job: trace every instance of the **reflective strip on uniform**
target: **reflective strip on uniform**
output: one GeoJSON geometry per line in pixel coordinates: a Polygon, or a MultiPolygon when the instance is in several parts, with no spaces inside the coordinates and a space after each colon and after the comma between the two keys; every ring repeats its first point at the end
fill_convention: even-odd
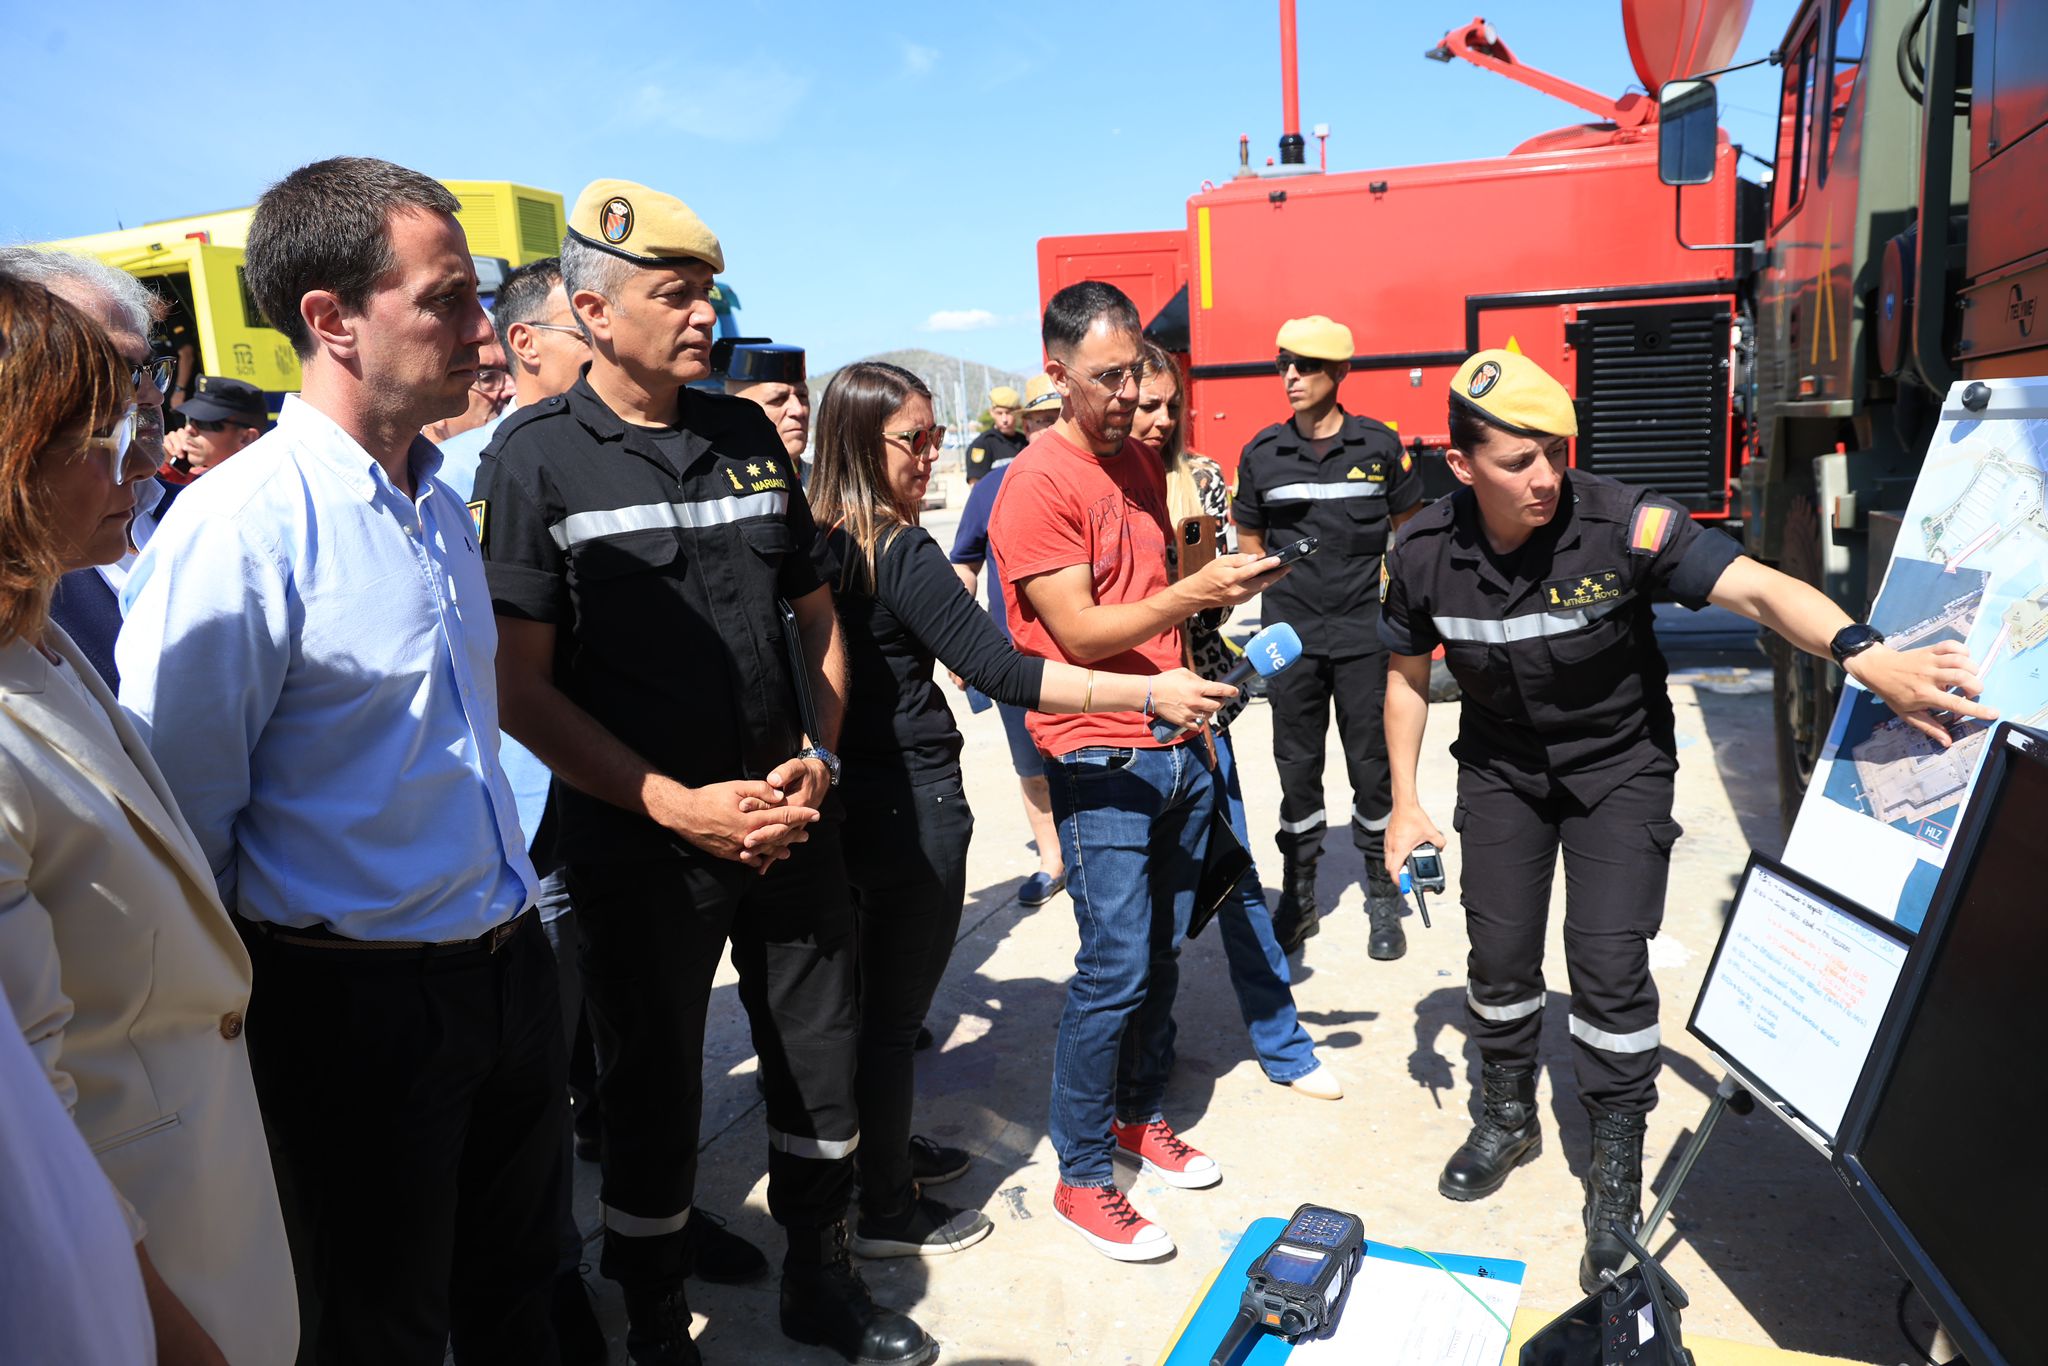
{"type": "Polygon", "coordinates": [[[1622,601],[1611,601],[1572,611],[1535,613],[1505,619],[1433,617],[1432,622],[1439,636],[1448,641],[1504,645],[1528,640],[1568,634],[1602,619],[1624,605],[1622,601]]]}
{"type": "Polygon", "coordinates": [[[1467,994],[1468,1005],[1472,1012],[1481,1018],[1498,1023],[1512,1022],[1540,1013],[1544,1004],[1544,997],[1540,995],[1521,1001],[1499,1006],[1482,1004],[1474,994],[1472,986],[1468,983],[1467,994]]]}
{"type": "Polygon", "coordinates": [[[685,503],[660,503],[575,513],[550,529],[550,535],[560,549],[566,550],[585,541],[652,529],[702,529],[756,517],[783,515],[788,505],[788,491],[770,491],[755,494],[685,503]]]}
{"type": "Polygon", "coordinates": [[[601,1221],[605,1228],[628,1237],[653,1237],[679,1232],[686,1226],[690,1215],[690,1207],[686,1206],[676,1215],[664,1218],[648,1218],[629,1214],[600,1203],[601,1221]]]}
{"type": "Polygon", "coordinates": [[[1377,832],[1384,831],[1390,823],[1391,817],[1391,812],[1376,818],[1369,818],[1354,805],[1353,819],[1361,828],[1369,832],[1377,832]]]}
{"type": "Polygon", "coordinates": [[[1282,820],[1279,824],[1279,833],[1290,834],[1298,834],[1327,825],[1327,816],[1326,809],[1319,809],[1298,821],[1282,820]]]}
{"type": "Polygon", "coordinates": [[[1336,483],[1300,483],[1278,486],[1265,492],[1261,501],[1278,502],[1305,500],[1317,501],[1362,498],[1384,498],[1387,492],[1383,482],[1370,480],[1361,480],[1356,482],[1336,483]]]}
{"type": "Polygon", "coordinates": [[[1569,1030],[1572,1036],[1592,1047],[1608,1052],[1626,1054],[1644,1053],[1657,1049],[1661,1041],[1660,1025],[1656,1024],[1626,1034],[1616,1034],[1598,1028],[1585,1022],[1574,1014],[1569,1019],[1569,1030]]]}
{"type": "Polygon", "coordinates": [[[771,1149],[802,1158],[821,1160],[836,1160],[851,1156],[858,1148],[860,1139],[857,1132],[848,1140],[826,1140],[784,1133],[768,1125],[767,1130],[771,1149]]]}

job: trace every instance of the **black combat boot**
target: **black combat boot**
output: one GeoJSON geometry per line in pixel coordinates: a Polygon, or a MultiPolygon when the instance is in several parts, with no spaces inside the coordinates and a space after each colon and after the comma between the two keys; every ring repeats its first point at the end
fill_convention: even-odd
{"type": "Polygon", "coordinates": [[[1316,899],[1316,861],[1289,862],[1286,867],[1282,892],[1273,916],[1276,939],[1285,954],[1291,955],[1299,951],[1307,939],[1318,933],[1319,910],[1316,899]]]}
{"type": "Polygon", "coordinates": [[[856,1366],[926,1366],[936,1358],[939,1348],[910,1317],[876,1305],[849,1255],[847,1224],[843,1221],[816,1228],[789,1227],[789,1250],[784,1263],[780,1302],[780,1325],[785,1336],[801,1343],[831,1347],[856,1366]]]}
{"type": "Polygon", "coordinates": [[[1589,1295],[1602,1288],[1602,1271],[1618,1271],[1628,1252],[1611,1227],[1620,1223],[1633,1235],[1641,1226],[1642,1159],[1647,1116],[1604,1113],[1594,1115],[1592,1159],[1585,1178],[1586,1203],[1584,1209],[1586,1244],[1579,1271],[1581,1289],[1589,1295]]]}
{"type": "Polygon", "coordinates": [[[691,1337],[691,1314],[681,1282],[662,1288],[624,1284],[622,1288],[628,1320],[626,1343],[632,1366],[701,1366],[702,1358],[691,1337]]]}
{"type": "Polygon", "coordinates": [[[1383,868],[1368,858],[1367,868],[1366,907],[1370,923],[1369,956],[1374,960],[1389,961],[1405,956],[1407,944],[1401,920],[1405,912],[1405,904],[1383,868]]]}
{"type": "Polygon", "coordinates": [[[1500,1189],[1513,1169],[1538,1157],[1541,1151],[1541,1129],[1535,1102],[1536,1077],[1534,1067],[1513,1067],[1485,1061],[1482,1068],[1483,1108],[1481,1118],[1448,1162],[1439,1180],[1439,1193],[1452,1200],[1461,1202],[1482,1199],[1500,1189]]]}

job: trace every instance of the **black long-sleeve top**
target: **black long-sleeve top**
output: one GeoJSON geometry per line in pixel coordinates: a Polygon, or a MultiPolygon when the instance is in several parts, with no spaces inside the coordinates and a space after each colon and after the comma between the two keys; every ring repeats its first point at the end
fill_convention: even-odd
{"type": "Polygon", "coordinates": [[[820,575],[833,587],[849,660],[850,685],[839,750],[850,764],[889,766],[920,776],[956,765],[964,742],[934,678],[935,659],[997,701],[1031,709],[1038,706],[1045,660],[1017,653],[963,587],[943,550],[919,527],[900,530],[877,557],[875,590],[870,594],[858,569],[843,588],[842,567],[861,554],[855,542],[840,528],[820,533],[813,554],[820,575]]]}

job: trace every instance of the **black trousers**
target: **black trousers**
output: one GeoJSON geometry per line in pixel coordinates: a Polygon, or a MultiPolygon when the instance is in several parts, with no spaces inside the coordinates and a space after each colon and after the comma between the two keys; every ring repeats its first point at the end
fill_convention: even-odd
{"type": "Polygon", "coordinates": [[[1654,1108],[1660,1056],[1659,995],[1648,965],[1647,943],[1661,927],[1671,851],[1682,830],[1671,818],[1674,770],[1660,764],[1627,780],[1589,808],[1558,787],[1542,799],[1528,796],[1486,770],[1461,765],[1454,825],[1462,840],[1461,893],[1469,933],[1468,998],[1473,1036],[1486,1060],[1514,1066],[1534,1066],[1545,993],[1542,965],[1552,880],[1561,845],[1567,881],[1564,939],[1571,995],[1570,1020],[1582,1103],[1593,1113],[1643,1114],[1654,1108]]]}
{"type": "Polygon", "coordinates": [[[958,933],[965,898],[966,860],[974,823],[957,766],[913,780],[901,774],[848,776],[845,791],[849,817],[846,828],[847,865],[859,929],[860,999],[859,1069],[856,1092],[862,1141],[858,1156],[863,1214],[882,1219],[907,1210],[914,1193],[908,1150],[914,1107],[916,1037],[946,968],[958,933]]]}
{"type": "Polygon", "coordinates": [[[312,1356],[323,1366],[440,1366],[451,1341],[457,1363],[547,1363],[558,1359],[549,1311],[566,1190],[561,1155],[567,1109],[554,958],[531,911],[500,949],[430,957],[406,951],[298,947],[250,933],[255,976],[248,1026],[252,1071],[275,1151],[288,1167],[295,1198],[293,1258],[309,1271],[320,1322],[312,1356]]]}
{"type": "Polygon", "coordinates": [[[853,1097],[857,1027],[854,923],[836,826],[829,819],[811,826],[811,839],[765,875],[726,861],[569,865],[565,870],[581,933],[585,1005],[598,1053],[597,1091],[603,1120],[601,1210],[606,1231],[600,1271],[617,1282],[659,1289],[676,1284],[686,1272],[683,1235],[692,1205],[698,1160],[705,1022],[715,972],[729,941],[767,1095],[769,1211],[791,1233],[840,1220],[848,1205],[859,1133],[853,1097]]]}
{"type": "Polygon", "coordinates": [[[1353,793],[1350,823],[1353,842],[1364,856],[1369,876],[1382,869],[1385,831],[1391,814],[1391,787],[1383,721],[1386,657],[1382,651],[1344,659],[1304,654],[1290,667],[1265,682],[1272,711],[1273,754],[1283,790],[1277,844],[1289,864],[1313,863],[1319,854],[1327,823],[1323,782],[1330,709],[1334,701],[1341,743],[1353,793]]]}

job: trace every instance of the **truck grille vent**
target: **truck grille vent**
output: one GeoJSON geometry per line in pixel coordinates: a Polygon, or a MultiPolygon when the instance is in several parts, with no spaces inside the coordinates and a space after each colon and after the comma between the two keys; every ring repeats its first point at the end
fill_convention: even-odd
{"type": "Polygon", "coordinates": [[[1728,367],[1731,316],[1726,302],[1711,302],[1582,310],[1578,321],[1567,326],[1567,340],[1577,349],[1578,466],[1630,484],[1651,486],[1695,513],[1725,514],[1730,474],[1728,367]]]}
{"type": "Polygon", "coordinates": [[[515,196],[521,252],[530,259],[559,254],[564,235],[564,228],[553,205],[548,202],[524,196],[515,196]]]}

